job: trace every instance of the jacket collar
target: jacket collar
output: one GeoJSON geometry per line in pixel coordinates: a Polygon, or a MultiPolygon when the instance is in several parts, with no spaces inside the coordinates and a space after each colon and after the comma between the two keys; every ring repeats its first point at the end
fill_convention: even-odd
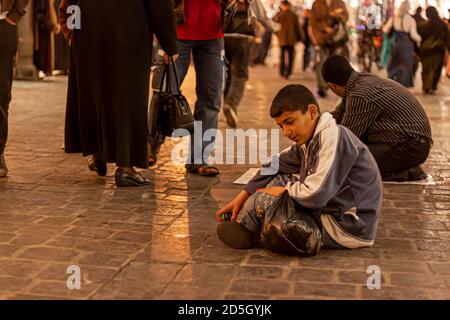
{"type": "Polygon", "coordinates": [[[331,114],[327,112],[324,112],[320,117],[318,122],[314,133],[308,145],[304,144],[300,147],[306,149],[314,140],[317,135],[322,131],[332,126],[336,126],[336,122],[335,120],[331,114]]]}

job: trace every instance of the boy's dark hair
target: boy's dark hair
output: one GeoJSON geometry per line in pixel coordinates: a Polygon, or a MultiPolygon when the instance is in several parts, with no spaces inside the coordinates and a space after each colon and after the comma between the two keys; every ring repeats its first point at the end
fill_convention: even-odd
{"type": "Polygon", "coordinates": [[[304,86],[299,84],[294,85],[288,85],[281,89],[273,100],[270,111],[271,118],[279,117],[283,112],[288,111],[301,111],[302,114],[305,114],[310,104],[316,105],[320,112],[319,106],[317,101],[312,92],[304,86]]]}
{"type": "Polygon", "coordinates": [[[350,64],[347,58],[343,56],[339,55],[333,55],[327,58],[323,64],[321,71],[323,77],[326,82],[330,82],[336,84],[340,86],[346,86],[347,83],[353,71],[355,71],[350,64]]]}

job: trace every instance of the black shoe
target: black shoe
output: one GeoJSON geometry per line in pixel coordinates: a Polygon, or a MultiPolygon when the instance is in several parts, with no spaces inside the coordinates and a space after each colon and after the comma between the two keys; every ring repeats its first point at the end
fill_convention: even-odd
{"type": "Polygon", "coordinates": [[[5,159],[4,154],[0,154],[0,178],[3,178],[7,177],[8,172],[8,168],[7,168],[5,159]]]}
{"type": "Polygon", "coordinates": [[[402,182],[409,181],[409,170],[404,170],[402,171],[401,171],[385,174],[382,175],[382,180],[390,182],[390,181],[395,182],[402,182]]]}
{"type": "Polygon", "coordinates": [[[420,165],[419,165],[408,170],[409,175],[408,180],[411,181],[425,180],[428,176],[424,171],[420,165]]]}
{"type": "Polygon", "coordinates": [[[115,173],[115,182],[118,187],[125,187],[142,186],[150,184],[150,180],[149,180],[145,178],[138,172],[134,174],[132,174],[127,171],[121,170],[122,169],[117,169],[115,173]]]}
{"type": "Polygon", "coordinates": [[[96,159],[94,161],[94,157],[90,156],[88,160],[88,166],[91,171],[95,171],[100,176],[106,176],[107,172],[107,164],[104,162],[100,160],[96,159]]]}
{"type": "Polygon", "coordinates": [[[258,247],[257,240],[257,236],[253,233],[247,229],[241,224],[236,222],[223,222],[218,225],[217,230],[217,234],[219,239],[225,244],[236,249],[247,249],[254,248],[258,247]]]}

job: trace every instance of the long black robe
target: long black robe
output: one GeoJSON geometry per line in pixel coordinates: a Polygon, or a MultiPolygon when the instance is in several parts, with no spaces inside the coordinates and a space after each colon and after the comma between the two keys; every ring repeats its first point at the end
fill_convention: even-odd
{"type": "Polygon", "coordinates": [[[148,167],[147,152],[147,114],[152,41],[154,32],[164,50],[170,55],[177,53],[175,21],[171,0],[133,0],[129,1],[111,0],[75,0],[81,10],[81,29],[74,31],[72,46],[72,65],[69,78],[69,89],[66,116],[65,151],[69,153],[98,154],[107,163],[115,163],[119,166],[144,168],[148,167]]]}
{"type": "Polygon", "coordinates": [[[447,28],[440,28],[430,21],[426,21],[419,25],[418,30],[422,38],[422,44],[419,50],[419,54],[422,65],[422,76],[423,90],[436,90],[441,76],[444,63],[445,52],[447,41],[447,28]],[[429,44],[433,45],[433,43],[441,44],[429,48],[429,44]]]}

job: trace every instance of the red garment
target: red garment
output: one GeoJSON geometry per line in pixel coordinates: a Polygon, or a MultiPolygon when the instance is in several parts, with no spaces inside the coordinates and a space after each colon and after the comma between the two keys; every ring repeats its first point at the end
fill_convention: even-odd
{"type": "Polygon", "coordinates": [[[223,36],[221,24],[221,5],[219,0],[184,0],[184,9],[185,23],[177,27],[177,35],[179,40],[208,40],[222,38],[223,36]]]}

